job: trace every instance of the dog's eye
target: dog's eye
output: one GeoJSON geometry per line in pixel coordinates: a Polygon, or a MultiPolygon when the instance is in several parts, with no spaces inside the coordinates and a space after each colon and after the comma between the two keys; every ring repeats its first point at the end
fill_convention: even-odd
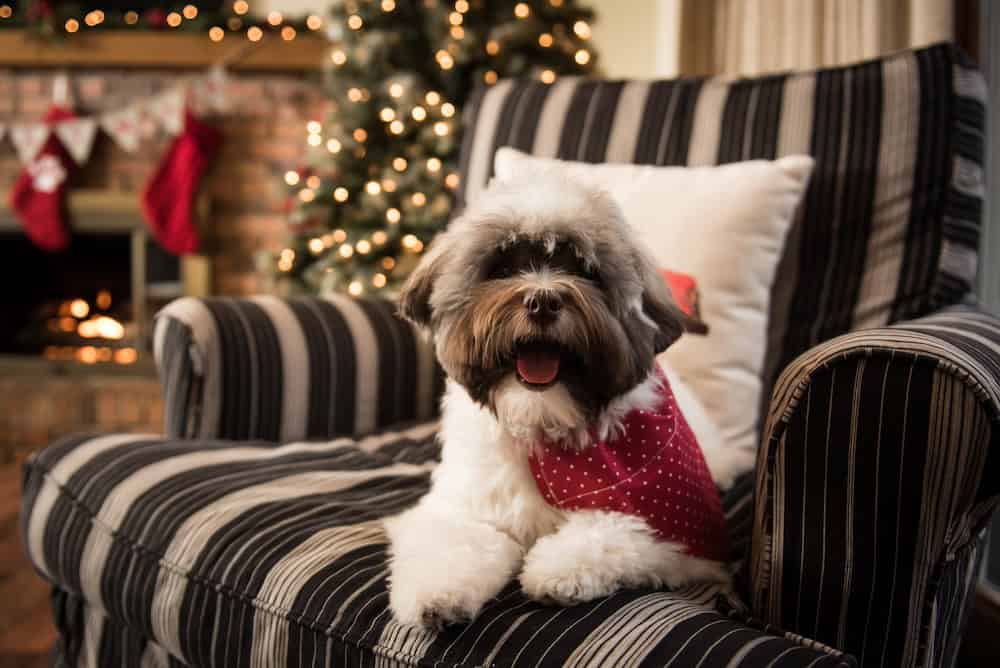
{"type": "Polygon", "coordinates": [[[487,274],[487,279],[492,280],[497,280],[509,278],[514,274],[514,271],[510,264],[502,261],[494,262],[487,274]]]}

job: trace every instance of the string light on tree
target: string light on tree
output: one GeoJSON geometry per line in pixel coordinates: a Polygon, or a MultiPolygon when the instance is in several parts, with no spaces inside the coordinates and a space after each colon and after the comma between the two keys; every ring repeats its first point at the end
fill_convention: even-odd
{"type": "MultiPolygon", "coordinates": [[[[595,61],[588,40],[592,15],[573,0],[514,0],[509,3],[474,3],[469,0],[422,0],[405,6],[397,0],[335,0],[321,26],[332,41],[323,74],[330,103],[324,117],[307,126],[303,163],[281,170],[290,195],[289,248],[297,251],[294,259],[274,254],[274,285],[291,291],[395,294],[433,237],[448,220],[451,203],[459,190],[457,120],[470,92],[470,82],[494,84],[504,77],[532,76],[549,85],[561,75],[590,71],[595,61]],[[430,62],[430,70],[410,64],[430,62]]],[[[302,24],[269,15],[263,31],[279,35],[288,26],[299,32],[321,28],[308,19],[302,24]]],[[[249,13],[242,31],[254,25],[249,13]]]]}

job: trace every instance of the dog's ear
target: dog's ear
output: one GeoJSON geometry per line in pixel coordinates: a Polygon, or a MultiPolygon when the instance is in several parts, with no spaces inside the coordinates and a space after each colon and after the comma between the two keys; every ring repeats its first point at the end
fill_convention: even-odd
{"type": "Polygon", "coordinates": [[[666,349],[686,331],[704,333],[706,329],[704,323],[688,315],[677,305],[662,275],[657,271],[653,262],[646,254],[640,252],[638,258],[639,270],[643,286],[642,301],[641,306],[644,316],[650,320],[656,329],[653,344],[657,354],[666,349]]]}
{"type": "Polygon", "coordinates": [[[431,244],[428,250],[402,287],[398,309],[400,315],[421,327],[429,327],[432,314],[430,300],[434,285],[440,274],[446,247],[448,234],[446,232],[439,235],[431,244]]]}

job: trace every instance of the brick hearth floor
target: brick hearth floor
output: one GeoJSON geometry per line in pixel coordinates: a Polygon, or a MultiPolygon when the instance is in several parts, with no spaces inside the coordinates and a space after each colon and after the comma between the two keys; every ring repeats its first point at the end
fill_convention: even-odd
{"type": "Polygon", "coordinates": [[[41,668],[48,665],[48,653],[56,638],[56,632],[51,620],[48,586],[35,572],[28,562],[20,539],[18,519],[21,485],[21,463],[23,459],[19,457],[17,461],[0,466],[0,668],[41,668]]]}

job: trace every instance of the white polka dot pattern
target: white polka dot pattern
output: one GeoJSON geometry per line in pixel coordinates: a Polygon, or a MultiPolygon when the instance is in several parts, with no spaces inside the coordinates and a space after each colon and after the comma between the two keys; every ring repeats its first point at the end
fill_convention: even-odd
{"type": "Polygon", "coordinates": [[[596,440],[592,446],[581,452],[546,443],[530,456],[531,471],[545,500],[552,505],[569,510],[587,509],[616,511],[641,516],[665,540],[685,544],[692,555],[720,561],[729,560],[729,550],[727,533],[719,496],[694,435],[679,409],[666,377],[659,371],[663,397],[661,404],[655,411],[633,411],[624,418],[624,435],[610,442],[596,440]]]}

